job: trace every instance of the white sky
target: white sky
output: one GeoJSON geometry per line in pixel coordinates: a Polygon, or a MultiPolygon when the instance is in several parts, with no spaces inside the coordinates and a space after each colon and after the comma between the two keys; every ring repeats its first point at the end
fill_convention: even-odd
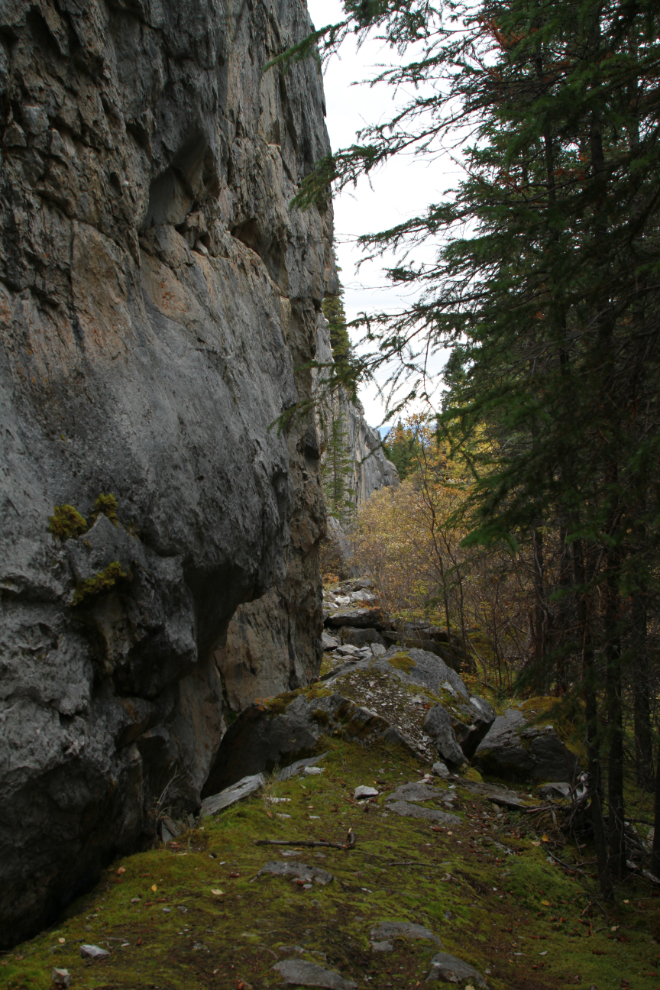
{"type": "MultiPolygon", "coordinates": [[[[424,209],[431,202],[440,200],[444,191],[457,185],[459,171],[448,155],[429,164],[409,158],[394,159],[372,176],[371,181],[361,180],[356,189],[348,188],[334,200],[336,241],[347,315],[350,320],[361,311],[375,311],[398,308],[405,301],[394,288],[389,286],[383,273],[384,260],[365,264],[356,275],[356,266],[363,254],[354,242],[357,236],[387,228],[424,209]]],[[[395,94],[385,83],[373,88],[350,85],[376,74],[378,66],[398,60],[397,54],[379,41],[368,39],[359,50],[349,38],[343,45],[339,55],[332,58],[325,69],[326,121],[333,150],[350,145],[361,128],[389,117],[395,107],[405,101],[406,93],[395,94]]],[[[316,28],[341,20],[343,15],[340,0],[306,0],[310,14],[316,28]]],[[[374,387],[363,387],[360,392],[367,420],[373,426],[378,426],[384,417],[384,407],[374,387]]]]}

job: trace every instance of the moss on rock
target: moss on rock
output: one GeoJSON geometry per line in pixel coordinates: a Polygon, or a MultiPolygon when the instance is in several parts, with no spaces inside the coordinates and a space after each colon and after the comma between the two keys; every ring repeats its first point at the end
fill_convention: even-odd
{"type": "Polygon", "coordinates": [[[389,664],[396,669],[400,670],[409,675],[411,671],[416,665],[415,661],[407,654],[402,652],[387,658],[389,664]]]}
{"type": "Polygon", "coordinates": [[[88,526],[87,521],[76,508],[67,504],[54,507],[53,515],[49,517],[49,529],[52,534],[63,541],[76,537],[87,530],[88,526]]]}
{"type": "Polygon", "coordinates": [[[113,561],[103,571],[79,583],[75,590],[72,602],[74,606],[89,602],[89,600],[109,592],[121,580],[126,579],[130,580],[131,576],[130,572],[124,571],[119,562],[113,561]]]}

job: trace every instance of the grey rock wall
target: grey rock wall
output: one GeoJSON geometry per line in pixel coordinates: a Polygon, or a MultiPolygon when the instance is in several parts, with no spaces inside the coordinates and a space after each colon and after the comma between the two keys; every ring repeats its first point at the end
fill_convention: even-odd
{"type": "Polygon", "coordinates": [[[175,807],[195,807],[222,734],[223,651],[228,625],[240,603],[256,601],[259,622],[280,624],[275,645],[286,644],[285,675],[303,680],[318,666],[321,610],[317,549],[324,527],[317,430],[307,421],[281,436],[268,425],[311,389],[311,375],[294,371],[314,358],[320,300],[336,287],[331,250],[331,214],[291,212],[288,205],[302,177],[327,149],[320,73],[312,60],[287,73],[262,71],[269,58],[309,31],[308,17],[302,0],[5,0],[0,7],[0,330],[0,849],[0,946],[29,935],[96,876],[101,865],[149,837],[152,808],[165,787],[175,807]],[[49,533],[49,516],[63,503],[79,509],[90,528],[63,540],[49,533]],[[117,496],[117,519],[92,512],[101,492],[117,496]]]}

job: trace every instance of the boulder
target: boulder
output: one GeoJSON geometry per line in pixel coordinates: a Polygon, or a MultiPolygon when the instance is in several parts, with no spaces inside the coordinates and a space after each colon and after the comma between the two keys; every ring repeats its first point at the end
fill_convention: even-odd
{"type": "Polygon", "coordinates": [[[578,768],[577,759],[557,736],[552,726],[528,726],[524,714],[516,709],[508,709],[503,716],[498,716],[487,734],[477,748],[474,757],[475,764],[487,774],[517,781],[534,780],[539,781],[573,779],[578,768]]]}
{"type": "Polygon", "coordinates": [[[485,977],[476,969],[458,958],[446,953],[440,953],[433,957],[431,970],[426,978],[426,982],[433,981],[440,981],[457,984],[474,983],[484,989],[487,985],[485,977]]]}
{"type": "Polygon", "coordinates": [[[384,655],[360,660],[349,667],[342,666],[324,675],[325,684],[335,685],[355,701],[376,711],[391,721],[425,759],[435,760],[439,754],[455,766],[463,764],[473,753],[495,719],[494,709],[484,700],[471,695],[459,674],[436,655],[420,649],[391,647],[384,655]],[[421,692],[417,695],[410,690],[418,686],[421,692]],[[378,678],[372,687],[369,680],[374,677],[378,678]]]}
{"type": "Polygon", "coordinates": [[[377,629],[388,629],[390,623],[383,610],[379,607],[362,607],[344,608],[340,607],[337,611],[332,611],[325,620],[326,625],[335,628],[344,626],[360,628],[373,627],[377,629]]]}
{"type": "Polygon", "coordinates": [[[366,645],[373,644],[385,646],[385,640],[379,631],[375,628],[366,627],[360,628],[352,626],[340,627],[337,634],[342,644],[349,644],[358,647],[362,647],[366,645]]]}
{"type": "Polygon", "coordinates": [[[448,779],[450,775],[450,771],[444,762],[438,761],[432,764],[432,770],[433,774],[443,779],[448,779]]]}
{"type": "Polygon", "coordinates": [[[442,705],[436,704],[431,708],[426,717],[423,726],[424,730],[432,739],[440,756],[450,765],[459,766],[466,762],[467,758],[457,740],[452,723],[452,716],[442,705]]]}
{"type": "Polygon", "coordinates": [[[418,619],[413,621],[395,620],[394,629],[384,631],[383,635],[390,645],[396,644],[408,648],[417,648],[437,655],[456,671],[472,667],[473,663],[465,652],[461,639],[453,634],[448,634],[445,628],[435,626],[426,620],[418,619]]]}
{"type": "Polygon", "coordinates": [[[571,785],[567,782],[550,782],[537,788],[539,794],[543,799],[553,801],[560,801],[570,798],[571,794],[571,785]]]}
{"type": "Polygon", "coordinates": [[[331,651],[337,648],[340,644],[339,640],[332,636],[324,629],[322,633],[322,643],[324,651],[331,651]]]}
{"type": "Polygon", "coordinates": [[[320,697],[308,697],[302,693],[291,699],[284,696],[271,706],[253,706],[243,711],[226,731],[202,794],[203,798],[223,790],[244,777],[271,771],[278,765],[290,763],[297,757],[313,752],[322,736],[334,734],[357,739],[367,744],[378,739],[410,747],[402,734],[385,719],[337,693],[329,693],[320,697]]]}

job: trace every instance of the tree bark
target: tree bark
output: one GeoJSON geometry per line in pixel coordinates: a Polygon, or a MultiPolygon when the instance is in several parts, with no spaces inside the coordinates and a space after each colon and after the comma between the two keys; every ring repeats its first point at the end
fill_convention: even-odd
{"type": "Polygon", "coordinates": [[[575,583],[577,587],[578,601],[577,613],[582,647],[582,689],[585,705],[590,804],[600,886],[604,897],[610,899],[613,894],[609,869],[606,831],[603,814],[602,799],[600,753],[600,735],[598,721],[598,706],[596,690],[596,677],[593,646],[590,629],[583,548],[581,539],[576,538],[572,545],[575,583]]]}
{"type": "Polygon", "coordinates": [[[537,676],[542,676],[545,682],[545,674],[543,667],[545,659],[546,633],[546,618],[547,614],[545,596],[543,534],[540,529],[535,529],[532,534],[533,550],[534,586],[535,598],[533,630],[534,634],[534,662],[538,672],[537,676]]]}
{"type": "Polygon", "coordinates": [[[604,590],[605,600],[605,649],[609,747],[608,762],[608,817],[610,872],[615,879],[622,879],[626,871],[625,827],[624,818],[624,775],[623,771],[624,749],[621,660],[618,577],[619,567],[619,552],[611,551],[608,555],[607,573],[604,590]]]}
{"type": "Polygon", "coordinates": [[[632,604],[633,644],[632,671],[636,773],[638,787],[650,793],[654,791],[652,734],[650,712],[650,690],[648,660],[646,649],[647,624],[646,603],[642,594],[634,594],[632,604]]]}
{"type": "Polygon", "coordinates": [[[660,880],[660,749],[657,755],[657,772],[655,788],[654,827],[654,836],[652,849],[651,872],[660,880]]]}

